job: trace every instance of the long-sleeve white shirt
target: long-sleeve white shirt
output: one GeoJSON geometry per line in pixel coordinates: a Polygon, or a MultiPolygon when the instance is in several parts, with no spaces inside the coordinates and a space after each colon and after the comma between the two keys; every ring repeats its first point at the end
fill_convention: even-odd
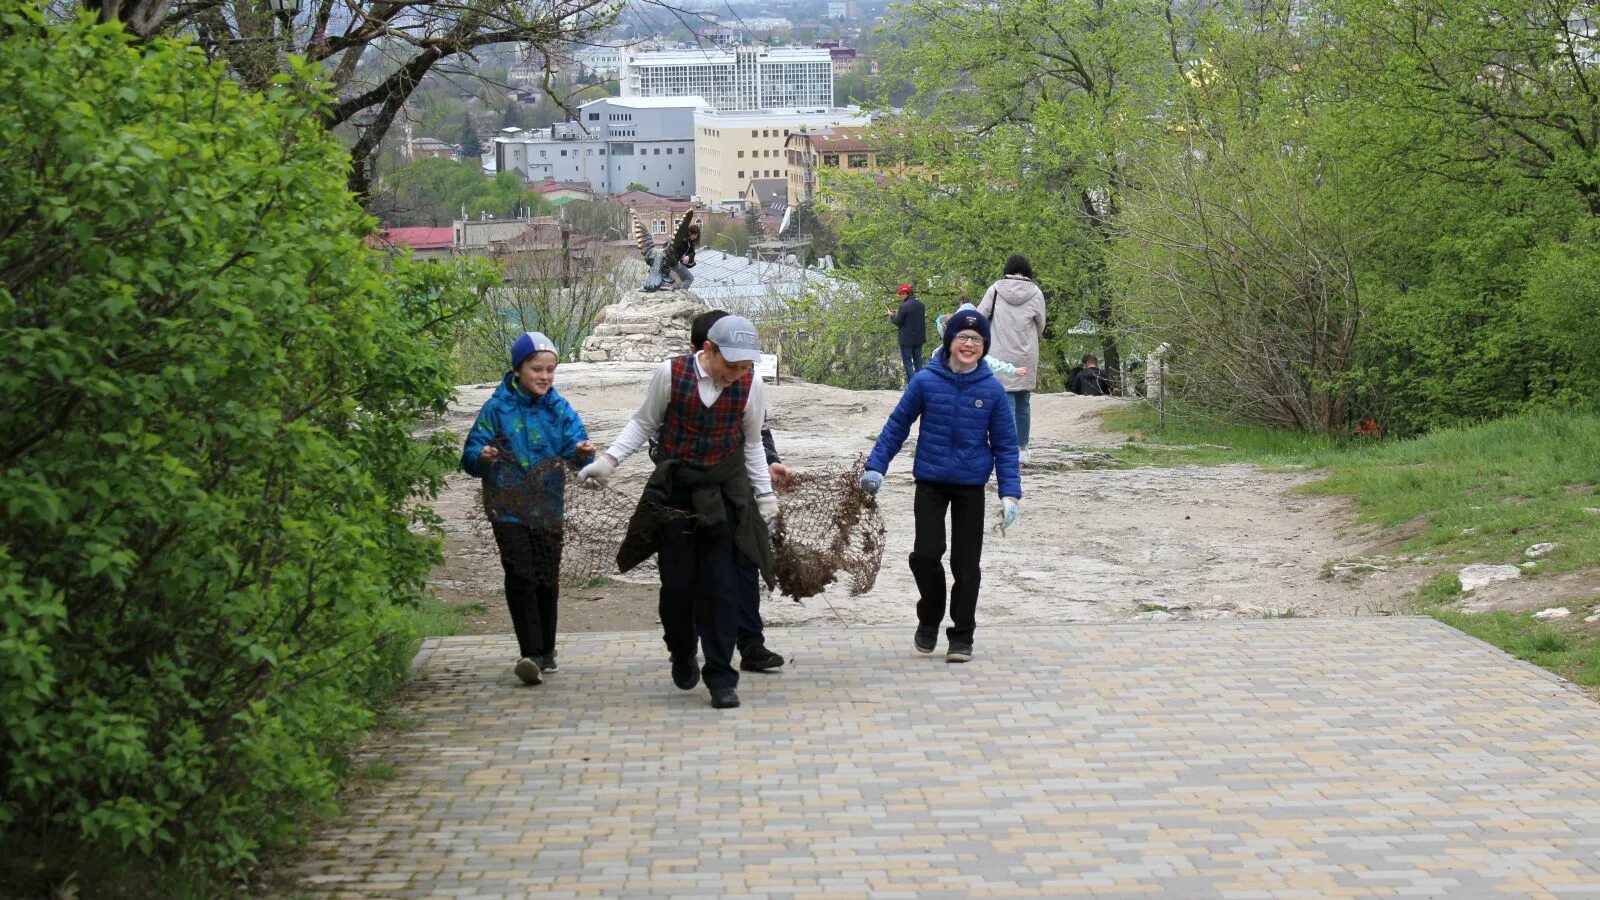
{"type": "MultiPolygon", "coordinates": [[[[619,466],[650,439],[659,433],[672,392],[672,363],[670,359],[662,362],[653,375],[641,405],[606,452],[619,466]]],[[[756,375],[752,380],[741,419],[747,472],[756,496],[772,493],[771,479],[761,438],[766,406],[764,382],[756,375]]],[[[724,389],[718,386],[701,362],[701,352],[694,355],[698,398],[708,409],[718,400],[724,389]]]]}

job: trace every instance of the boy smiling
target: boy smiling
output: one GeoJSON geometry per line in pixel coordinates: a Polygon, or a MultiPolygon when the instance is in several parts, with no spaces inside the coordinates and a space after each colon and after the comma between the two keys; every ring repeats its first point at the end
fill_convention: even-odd
{"type": "Polygon", "coordinates": [[[950,316],[943,333],[943,348],[913,378],[882,430],[867,461],[860,487],[871,495],[881,487],[889,464],[903,445],[915,420],[921,419],[913,475],[917,486],[914,501],[915,539],[909,563],[920,594],[914,648],[923,654],[933,653],[946,609],[946,575],[942,559],[946,549],[945,514],[950,518],[950,566],[953,578],[948,600],[952,626],[948,630],[947,663],[965,663],[972,658],[983,534],[984,487],[993,473],[997,475],[1000,517],[1007,528],[1016,522],[1021,491],[1015,421],[1003,387],[982,360],[989,350],[990,322],[977,310],[963,309],[950,316]]]}

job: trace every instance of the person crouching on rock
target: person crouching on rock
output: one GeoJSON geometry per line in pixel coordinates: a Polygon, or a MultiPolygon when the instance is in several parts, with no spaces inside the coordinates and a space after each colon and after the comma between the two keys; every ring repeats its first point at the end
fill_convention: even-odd
{"type": "Polygon", "coordinates": [[[691,270],[696,264],[696,251],[701,238],[701,228],[699,224],[690,224],[687,233],[688,246],[687,251],[680,259],[673,261],[673,271],[677,279],[676,290],[689,290],[694,280],[694,276],[691,270]]]}
{"type": "Polygon", "coordinates": [[[760,435],[765,413],[765,387],[752,369],[760,354],[755,326],[744,317],[728,316],[711,325],[703,350],[661,362],[647,388],[644,402],[605,453],[578,474],[588,482],[603,485],[628,457],[659,433],[659,458],[618,552],[618,567],[625,572],[656,554],[661,582],[660,613],[676,686],[689,691],[704,677],[714,709],[739,707],[738,673],[731,662],[736,640],[742,582],[753,566],[772,586],[774,566],[768,528],[779,512],[760,435]],[[703,670],[696,667],[697,638],[706,655],[703,670]]]}
{"type": "Polygon", "coordinates": [[[997,476],[1001,518],[1004,528],[1015,524],[1022,495],[1015,420],[1003,386],[982,360],[989,348],[990,328],[987,318],[975,310],[964,308],[951,315],[944,328],[941,351],[915,375],[884,426],[865,465],[860,488],[873,495],[881,488],[888,465],[904,444],[913,422],[921,418],[913,472],[915,537],[909,564],[919,591],[914,647],[919,653],[933,653],[946,607],[946,576],[942,558],[946,550],[945,521],[949,510],[951,574],[947,662],[962,663],[972,659],[984,524],[984,489],[993,471],[997,476]]]}
{"type": "Polygon", "coordinates": [[[546,466],[535,481],[529,477],[539,464],[556,457],[582,464],[592,458],[595,449],[577,412],[554,388],[558,356],[557,347],[541,332],[525,333],[513,343],[510,353],[512,369],[481,409],[466,440],[460,464],[466,473],[483,479],[486,507],[505,574],[506,600],[520,649],[514,672],[525,684],[540,685],[543,676],[557,671],[555,647],[565,479],[561,466],[546,466]]]}

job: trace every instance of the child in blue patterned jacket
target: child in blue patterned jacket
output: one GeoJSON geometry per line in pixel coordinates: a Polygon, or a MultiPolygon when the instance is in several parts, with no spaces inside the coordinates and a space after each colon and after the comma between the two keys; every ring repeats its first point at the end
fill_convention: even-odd
{"type": "Polygon", "coordinates": [[[904,444],[914,420],[921,420],[913,472],[916,485],[914,504],[915,538],[909,563],[919,591],[914,649],[924,654],[933,653],[946,608],[945,522],[948,509],[950,524],[950,568],[954,580],[949,592],[948,663],[963,663],[972,658],[984,523],[984,489],[993,473],[997,476],[1001,518],[1006,528],[1015,523],[1022,494],[1015,420],[1002,385],[989,368],[979,364],[991,341],[989,321],[974,309],[964,308],[952,315],[942,331],[942,349],[913,378],[882,430],[865,465],[860,487],[871,495],[879,490],[890,462],[904,444]]]}
{"type": "Polygon", "coordinates": [[[537,484],[528,481],[539,464],[557,457],[581,464],[592,457],[595,449],[577,412],[553,387],[558,358],[557,348],[543,333],[525,333],[511,345],[511,370],[481,409],[464,445],[461,464],[464,471],[484,481],[485,503],[505,573],[506,599],[521,653],[513,671],[525,684],[541,684],[542,676],[557,671],[555,644],[565,482],[562,467],[546,467],[537,484]]]}

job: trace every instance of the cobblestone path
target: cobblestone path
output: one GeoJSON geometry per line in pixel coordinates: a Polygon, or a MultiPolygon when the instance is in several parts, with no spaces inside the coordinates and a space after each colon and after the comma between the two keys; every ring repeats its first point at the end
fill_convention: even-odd
{"type": "Polygon", "coordinates": [[[445,638],[425,648],[420,675],[403,702],[416,727],[367,751],[396,770],[318,837],[301,871],[306,893],[363,896],[870,896],[1533,896],[1600,895],[1600,705],[1559,680],[1427,618],[1352,618],[1132,625],[980,627],[974,663],[954,665],[912,651],[911,628],[777,629],[769,641],[795,661],[777,674],[743,676],[741,710],[712,711],[703,688],[681,693],[670,684],[665,649],[655,634],[591,634],[562,639],[561,671],[532,689],[515,682],[510,637],[445,638]]]}

